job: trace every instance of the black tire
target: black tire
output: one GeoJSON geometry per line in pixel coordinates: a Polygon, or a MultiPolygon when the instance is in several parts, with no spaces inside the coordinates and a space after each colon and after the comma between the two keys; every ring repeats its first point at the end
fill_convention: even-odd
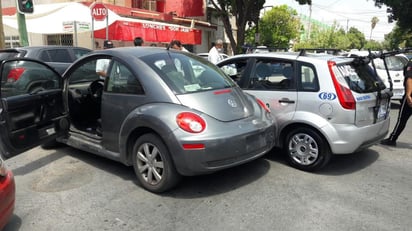
{"type": "Polygon", "coordinates": [[[137,139],[133,149],[133,166],[138,180],[141,186],[147,190],[152,192],[159,193],[166,191],[177,185],[181,177],[177,172],[168,150],[162,140],[156,134],[146,134],[137,139]]]}
{"type": "Polygon", "coordinates": [[[326,140],[315,131],[309,128],[296,128],[287,134],[284,144],[283,148],[288,157],[288,160],[291,165],[292,166],[301,170],[308,171],[317,171],[324,167],[330,160],[332,154],[330,150],[329,146],[326,140]]]}

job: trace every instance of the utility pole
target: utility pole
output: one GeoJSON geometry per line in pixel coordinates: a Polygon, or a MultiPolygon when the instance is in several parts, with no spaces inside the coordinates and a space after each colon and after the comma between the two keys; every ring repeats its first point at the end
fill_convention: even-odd
{"type": "Polygon", "coordinates": [[[29,45],[27,31],[25,16],[25,15],[19,12],[16,13],[17,17],[18,27],[19,32],[20,44],[22,46],[27,46],[29,45]]]}
{"type": "Polygon", "coordinates": [[[0,1],[0,49],[4,49],[5,47],[5,41],[4,28],[2,18],[2,7],[1,2],[3,1],[0,1]]]}

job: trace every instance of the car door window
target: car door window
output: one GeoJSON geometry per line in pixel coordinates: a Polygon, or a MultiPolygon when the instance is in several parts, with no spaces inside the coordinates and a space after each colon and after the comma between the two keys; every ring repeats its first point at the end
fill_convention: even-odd
{"type": "Polygon", "coordinates": [[[301,66],[300,64],[300,78],[298,86],[299,86],[299,91],[318,91],[319,89],[318,79],[315,70],[315,68],[311,65],[302,64],[301,66]]]}
{"type": "Polygon", "coordinates": [[[287,61],[272,59],[261,59],[257,60],[255,65],[254,70],[251,74],[248,85],[247,89],[262,90],[291,90],[295,89],[295,77],[294,68],[292,63],[287,61]]]}
{"type": "Polygon", "coordinates": [[[24,61],[13,61],[5,64],[3,67],[1,75],[2,77],[1,82],[2,80],[1,87],[2,97],[6,97],[22,95],[27,94],[33,94],[38,92],[47,90],[60,89],[62,82],[61,77],[56,73],[42,65],[40,63],[24,61]]]}
{"type": "Polygon", "coordinates": [[[228,63],[223,64],[225,65],[220,66],[220,68],[223,72],[229,76],[234,80],[242,87],[244,82],[247,82],[248,76],[243,76],[247,67],[248,59],[238,59],[228,63]]]}
{"type": "Polygon", "coordinates": [[[114,61],[113,64],[110,74],[106,81],[107,81],[107,92],[119,93],[132,94],[144,94],[143,88],[137,78],[132,73],[127,66],[116,61],[114,61]]]}

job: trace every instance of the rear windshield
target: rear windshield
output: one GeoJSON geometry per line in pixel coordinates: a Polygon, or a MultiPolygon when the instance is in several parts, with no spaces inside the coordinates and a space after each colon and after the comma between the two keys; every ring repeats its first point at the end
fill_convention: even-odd
{"type": "Polygon", "coordinates": [[[0,52],[0,61],[7,59],[12,58],[18,57],[19,53],[20,52],[0,52]]]}
{"type": "Polygon", "coordinates": [[[214,65],[208,62],[203,58],[194,55],[182,53],[165,53],[147,56],[141,59],[156,72],[176,94],[185,94],[203,91],[213,90],[225,88],[230,88],[236,85],[232,79],[228,77],[218,68],[214,65]]]}
{"type": "Polygon", "coordinates": [[[342,65],[337,65],[334,70],[335,76],[336,74],[337,79],[344,79],[351,90],[358,93],[367,93],[374,92],[385,89],[385,86],[381,79],[378,77],[370,66],[366,64],[347,63],[342,65]]]}

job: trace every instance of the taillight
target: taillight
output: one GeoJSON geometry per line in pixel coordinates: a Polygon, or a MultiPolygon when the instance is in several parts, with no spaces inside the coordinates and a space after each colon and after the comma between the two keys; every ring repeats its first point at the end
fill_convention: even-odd
{"type": "Polygon", "coordinates": [[[262,100],[258,99],[256,99],[258,104],[262,107],[265,111],[270,113],[271,112],[269,108],[262,100]]]}
{"type": "Polygon", "coordinates": [[[339,83],[337,79],[333,70],[333,67],[336,66],[336,63],[332,61],[328,61],[328,65],[329,69],[333,82],[337,95],[338,99],[340,103],[343,108],[352,110],[356,109],[356,102],[350,89],[346,87],[339,83]]]}
{"type": "Polygon", "coordinates": [[[7,82],[16,82],[24,72],[25,70],[25,68],[20,67],[18,68],[14,68],[10,70],[7,76],[7,82]]]}
{"type": "Polygon", "coordinates": [[[202,119],[199,115],[189,112],[181,112],[183,113],[179,113],[176,117],[176,121],[179,127],[184,130],[191,133],[199,133],[205,130],[206,127],[206,123],[203,118],[202,119]]]}

